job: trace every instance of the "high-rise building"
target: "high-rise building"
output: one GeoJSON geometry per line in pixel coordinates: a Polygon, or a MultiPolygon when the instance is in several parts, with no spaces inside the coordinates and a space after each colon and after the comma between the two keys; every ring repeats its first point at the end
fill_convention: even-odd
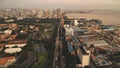
{"type": "Polygon", "coordinates": [[[49,17],[52,18],[54,14],[54,10],[53,9],[49,9],[49,17]]]}
{"type": "Polygon", "coordinates": [[[33,15],[36,14],[36,9],[32,9],[32,13],[33,15]]]}
{"type": "Polygon", "coordinates": [[[49,17],[49,9],[45,9],[44,12],[45,12],[45,16],[46,18],[49,17]]]}
{"type": "Polygon", "coordinates": [[[44,16],[44,11],[43,10],[39,10],[38,13],[37,17],[40,18],[44,17],[45,15],[44,16]]]}
{"type": "Polygon", "coordinates": [[[56,14],[58,18],[59,18],[62,13],[62,10],[59,8],[56,9],[56,14]]]}

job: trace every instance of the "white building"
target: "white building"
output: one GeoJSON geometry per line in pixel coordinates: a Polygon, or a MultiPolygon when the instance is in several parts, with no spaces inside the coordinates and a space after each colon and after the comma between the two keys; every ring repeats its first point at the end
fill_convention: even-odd
{"type": "Polygon", "coordinates": [[[13,54],[14,53],[18,53],[22,51],[22,49],[20,48],[7,48],[7,50],[6,48],[4,52],[7,53],[13,54]]]}
{"type": "Polygon", "coordinates": [[[36,27],[33,25],[28,26],[31,28],[29,29],[34,29],[36,27]]]}
{"type": "Polygon", "coordinates": [[[33,15],[36,14],[36,9],[32,9],[32,13],[33,15]]]}
{"type": "Polygon", "coordinates": [[[5,30],[4,33],[8,35],[10,35],[12,33],[12,29],[7,29],[9,30],[5,30]]]}
{"type": "Polygon", "coordinates": [[[74,25],[77,26],[78,26],[79,23],[78,20],[74,20],[74,25]]]}
{"type": "Polygon", "coordinates": [[[6,20],[3,22],[14,22],[14,19],[8,19],[10,20],[6,20]]]}
{"type": "Polygon", "coordinates": [[[85,46],[81,46],[79,52],[78,56],[79,56],[81,64],[82,63],[81,67],[84,68],[85,66],[89,66],[90,64],[90,53],[91,55],[90,50],[87,50],[85,46]]]}
{"type": "Polygon", "coordinates": [[[53,9],[49,9],[49,14],[50,18],[52,18],[54,14],[54,10],[53,9]]]}
{"type": "Polygon", "coordinates": [[[26,43],[20,43],[22,44],[17,43],[19,44],[8,44],[4,46],[10,48],[11,48],[15,46],[19,47],[23,47],[26,46],[26,43]]]}
{"type": "Polygon", "coordinates": [[[70,27],[69,27],[67,24],[65,28],[66,32],[66,36],[69,35],[74,35],[74,29],[70,27]]]}
{"type": "Polygon", "coordinates": [[[44,17],[45,15],[44,16],[44,11],[42,10],[41,9],[38,13],[37,17],[40,18],[44,17]]]}

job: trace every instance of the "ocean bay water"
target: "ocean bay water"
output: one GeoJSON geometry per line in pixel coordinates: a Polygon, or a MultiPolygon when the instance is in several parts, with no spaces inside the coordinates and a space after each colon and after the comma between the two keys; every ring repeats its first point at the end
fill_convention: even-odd
{"type": "Polygon", "coordinates": [[[69,13],[65,15],[69,17],[81,18],[94,19],[99,19],[103,21],[101,22],[105,25],[115,25],[120,24],[120,12],[94,12],[90,13],[69,13]]]}

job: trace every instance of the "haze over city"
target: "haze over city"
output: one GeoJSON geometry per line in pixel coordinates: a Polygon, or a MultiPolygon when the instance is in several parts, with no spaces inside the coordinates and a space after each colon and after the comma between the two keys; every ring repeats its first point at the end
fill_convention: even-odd
{"type": "Polygon", "coordinates": [[[65,8],[70,9],[110,9],[113,10],[111,9],[115,10],[119,10],[120,8],[119,9],[120,4],[120,0],[0,0],[0,8],[62,8],[67,9],[65,8]]]}
{"type": "Polygon", "coordinates": [[[0,68],[120,68],[120,7],[119,9],[120,4],[120,0],[0,0],[0,68]]]}

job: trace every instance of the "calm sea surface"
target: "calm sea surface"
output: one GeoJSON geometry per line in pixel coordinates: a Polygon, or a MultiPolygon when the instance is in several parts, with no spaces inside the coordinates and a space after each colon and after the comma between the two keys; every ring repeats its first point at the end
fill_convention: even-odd
{"type": "Polygon", "coordinates": [[[85,13],[70,13],[65,15],[69,17],[81,18],[94,19],[99,19],[103,21],[101,22],[105,25],[115,25],[120,24],[120,12],[118,11],[110,11],[112,12],[107,11],[103,12],[104,11],[100,12],[99,12],[95,11],[97,12],[85,13]]]}

